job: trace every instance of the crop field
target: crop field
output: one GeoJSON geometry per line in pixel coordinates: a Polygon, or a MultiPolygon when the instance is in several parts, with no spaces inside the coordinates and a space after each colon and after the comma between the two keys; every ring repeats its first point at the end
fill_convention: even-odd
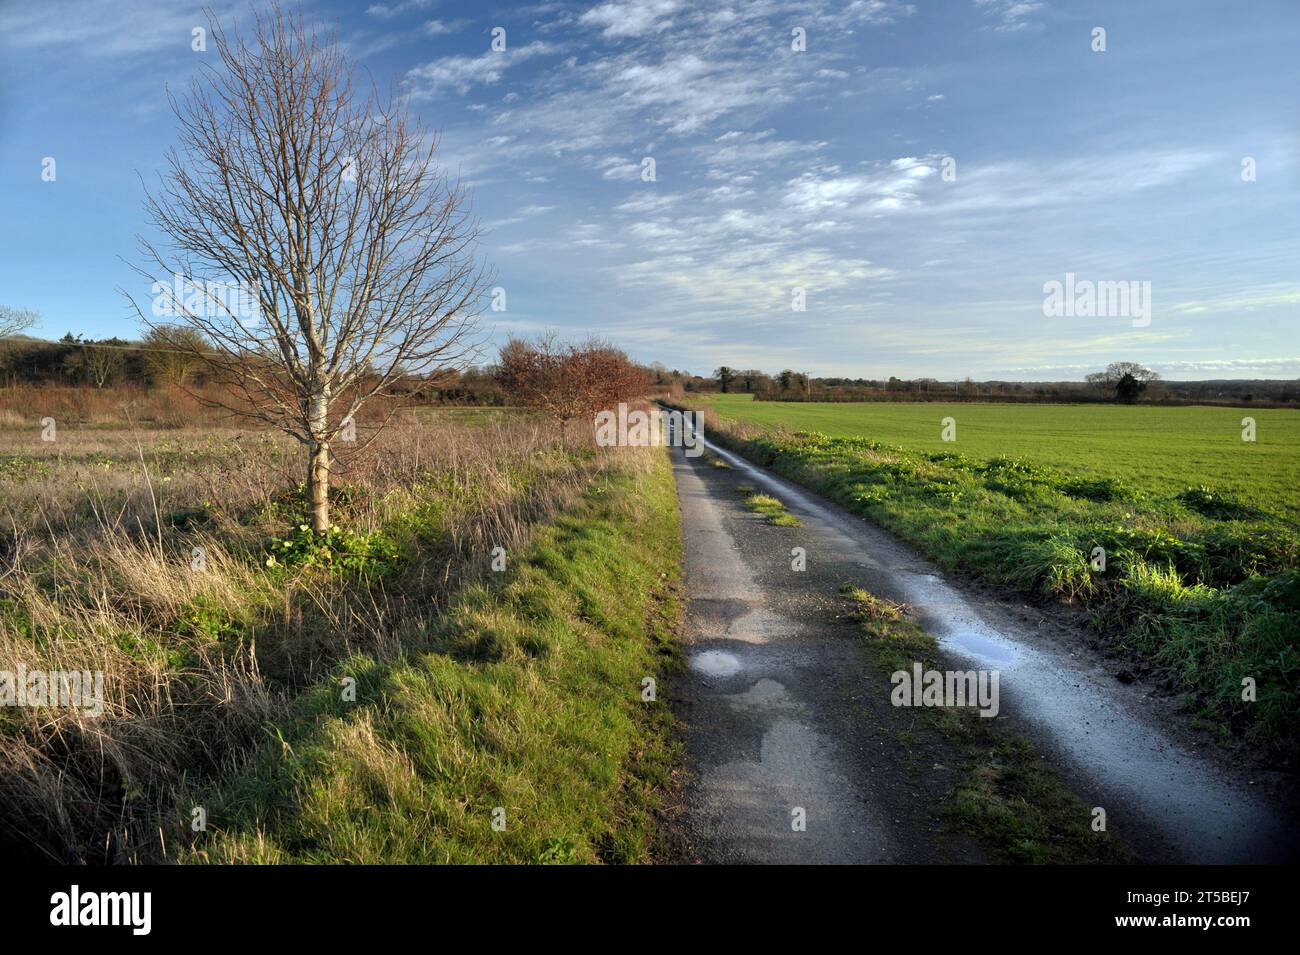
{"type": "Polygon", "coordinates": [[[1191,407],[952,404],[819,404],[756,402],[730,394],[697,403],[710,409],[710,436],[884,526],[945,567],[1086,610],[1093,629],[1133,660],[1138,675],[1183,695],[1185,706],[1225,741],[1240,735],[1295,748],[1300,690],[1300,417],[1289,411],[1191,407]],[[1255,419],[1255,442],[1243,440],[1241,418],[1255,419]],[[955,441],[942,440],[943,418],[955,423],[955,441]],[[1247,700],[1243,680],[1255,687],[1256,698],[1247,700]]]}
{"type": "Polygon", "coordinates": [[[921,452],[954,452],[973,458],[1024,458],[1080,478],[1111,478],[1154,495],[1174,495],[1191,486],[1207,486],[1293,522],[1300,521],[1300,416],[1291,410],[1194,407],[908,403],[811,403],[755,402],[747,395],[719,395],[706,402],[722,417],[795,431],[813,431],[832,437],[865,437],[881,443],[921,452]],[[941,420],[950,416],[956,421],[956,442],[941,440],[941,420]],[[1242,417],[1256,420],[1255,442],[1242,441],[1242,417]]]}

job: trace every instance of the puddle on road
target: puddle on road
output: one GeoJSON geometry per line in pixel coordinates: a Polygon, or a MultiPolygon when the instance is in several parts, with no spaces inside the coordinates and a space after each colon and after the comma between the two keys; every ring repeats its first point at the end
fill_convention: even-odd
{"type": "Polygon", "coordinates": [[[692,629],[699,641],[720,640],[759,644],[785,640],[802,632],[804,627],[801,623],[761,607],[754,607],[751,599],[694,598],[691,602],[688,612],[692,629]]]}
{"type": "Polygon", "coordinates": [[[720,651],[711,650],[692,655],[689,664],[691,668],[707,676],[724,677],[733,675],[741,669],[741,663],[734,655],[720,651]]]}
{"type": "Polygon", "coordinates": [[[901,569],[896,575],[907,589],[907,601],[920,612],[927,629],[944,643],[986,663],[1005,667],[1017,662],[1021,654],[1017,646],[998,631],[984,623],[964,600],[939,576],[931,574],[913,574],[901,569]]]}
{"type": "Polygon", "coordinates": [[[1016,662],[1019,655],[1003,641],[997,641],[973,632],[963,632],[951,633],[945,636],[945,644],[956,648],[971,656],[976,657],[985,662],[1003,666],[1016,662]]]}
{"type": "Polygon", "coordinates": [[[756,707],[760,708],[764,707],[781,708],[794,706],[786,689],[780,682],[767,678],[762,678],[745,692],[726,696],[727,701],[736,706],[745,708],[756,707]]]}

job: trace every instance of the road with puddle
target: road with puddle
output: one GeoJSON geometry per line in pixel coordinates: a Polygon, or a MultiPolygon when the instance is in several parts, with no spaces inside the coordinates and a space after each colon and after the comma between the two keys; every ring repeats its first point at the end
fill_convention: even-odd
{"type": "Polygon", "coordinates": [[[728,451],[708,446],[732,468],[722,470],[673,450],[685,545],[687,677],[678,693],[693,778],[686,793],[684,819],[701,859],[728,862],[868,862],[981,861],[978,855],[944,860],[942,834],[928,831],[899,804],[900,782],[880,754],[888,739],[865,720],[863,694],[880,679],[866,671],[858,631],[835,594],[845,580],[910,607],[952,661],[963,668],[998,670],[1003,707],[1014,712],[1017,731],[1029,735],[1083,800],[1106,810],[1108,825],[1149,861],[1259,863],[1296,858],[1295,824],[1257,789],[1252,773],[1235,771],[1208,743],[1177,724],[1181,718],[1139,686],[1126,686],[1084,648],[1084,640],[1042,620],[954,583],[885,532],[728,451]],[[778,497],[803,524],[796,528],[774,528],[743,507],[742,481],[778,497]],[[796,546],[806,553],[806,570],[793,570],[796,546]]]}

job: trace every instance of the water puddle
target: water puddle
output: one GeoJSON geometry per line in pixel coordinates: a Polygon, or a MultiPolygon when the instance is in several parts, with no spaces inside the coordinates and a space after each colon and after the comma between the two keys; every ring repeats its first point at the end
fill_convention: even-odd
{"type": "Polygon", "coordinates": [[[734,655],[720,651],[710,650],[693,655],[690,660],[691,668],[707,676],[720,677],[732,676],[741,669],[741,663],[734,655]]]}
{"type": "Polygon", "coordinates": [[[726,696],[727,701],[738,708],[783,708],[795,706],[784,685],[774,680],[765,678],[758,680],[747,692],[726,696]]]}

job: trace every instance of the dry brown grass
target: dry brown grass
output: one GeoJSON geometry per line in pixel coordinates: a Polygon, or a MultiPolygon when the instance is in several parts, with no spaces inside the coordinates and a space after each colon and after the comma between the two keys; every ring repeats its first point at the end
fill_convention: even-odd
{"type": "Polygon", "coordinates": [[[155,428],[186,428],[200,424],[215,425],[228,420],[228,415],[203,404],[202,396],[216,397],[216,390],[211,388],[187,390],[172,386],[148,389],[137,386],[108,387],[101,389],[78,386],[20,384],[0,390],[0,425],[6,429],[28,429],[34,434],[39,432],[41,418],[52,417],[62,426],[91,425],[121,425],[133,421],[155,428]]]}
{"type": "MultiPolygon", "coordinates": [[[[197,427],[263,427],[260,423],[252,424],[226,409],[247,407],[239,395],[216,384],[146,387],[139,385],[125,385],[96,388],[45,383],[41,384],[20,384],[0,389],[0,427],[39,435],[42,419],[53,418],[59,427],[110,427],[137,426],[155,429],[185,429],[197,427]]],[[[385,420],[396,399],[375,397],[358,413],[357,420],[360,426],[385,420]]]]}
{"type": "Polygon", "coordinates": [[[363,533],[384,529],[404,555],[392,571],[376,578],[312,568],[271,571],[264,566],[266,539],[296,523],[299,454],[285,439],[227,428],[139,429],[60,426],[56,442],[43,442],[37,427],[6,431],[0,441],[0,669],[92,670],[104,673],[105,712],[95,717],[67,708],[0,707],[0,845],[13,855],[70,861],[148,861],[168,857],[164,831],[175,828],[185,787],[233,769],[320,668],[355,650],[371,651],[410,640],[432,608],[464,580],[484,572],[492,546],[516,547],[526,538],[531,521],[560,507],[600,468],[631,466],[637,455],[598,454],[571,441],[562,444],[538,418],[504,416],[490,423],[459,424],[441,416],[405,416],[364,454],[340,468],[336,521],[363,533]],[[194,547],[203,548],[205,569],[190,566],[194,547]]]}

